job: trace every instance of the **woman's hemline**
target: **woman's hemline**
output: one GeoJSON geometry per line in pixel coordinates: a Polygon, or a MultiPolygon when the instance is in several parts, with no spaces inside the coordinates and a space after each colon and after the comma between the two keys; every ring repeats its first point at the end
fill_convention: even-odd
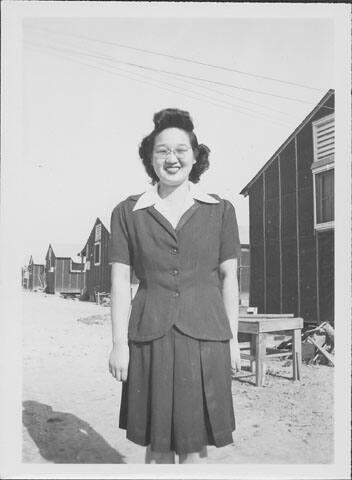
{"type": "MultiPolygon", "coordinates": [[[[234,443],[232,433],[229,436],[228,432],[223,438],[218,438],[217,442],[205,442],[202,440],[195,440],[192,442],[187,443],[187,447],[183,448],[178,448],[174,450],[169,449],[170,444],[168,441],[168,445],[163,447],[162,445],[153,446],[151,442],[143,438],[129,434],[126,430],[126,438],[130,441],[140,446],[145,447],[151,446],[153,452],[167,453],[173,451],[178,455],[194,453],[200,452],[204,447],[209,446],[215,446],[216,448],[220,448],[234,443]]],[[[235,426],[232,426],[232,432],[235,432],[235,426]]],[[[127,429],[123,427],[118,428],[125,430],[127,429]]]]}

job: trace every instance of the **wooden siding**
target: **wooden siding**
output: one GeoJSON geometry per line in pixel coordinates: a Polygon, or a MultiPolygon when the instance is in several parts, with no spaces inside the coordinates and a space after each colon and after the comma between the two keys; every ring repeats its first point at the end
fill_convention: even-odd
{"type": "Polygon", "coordinates": [[[253,185],[250,192],[249,201],[250,227],[250,255],[251,259],[250,268],[250,305],[258,307],[259,312],[264,312],[264,240],[263,217],[263,183],[261,179],[253,185]]]}
{"type": "Polygon", "coordinates": [[[317,234],[318,260],[319,267],[318,288],[319,307],[320,315],[320,321],[333,321],[334,317],[334,230],[328,230],[326,231],[322,231],[317,234]]]}
{"type": "Polygon", "coordinates": [[[278,160],[276,159],[269,167],[265,174],[265,196],[264,211],[265,233],[265,259],[266,269],[265,308],[272,313],[280,313],[280,297],[277,293],[280,289],[280,251],[279,216],[279,203],[278,160]]]}
{"type": "Polygon", "coordinates": [[[28,289],[29,288],[28,283],[29,285],[29,280],[28,267],[22,267],[21,270],[21,284],[24,289],[28,289]]]}
{"type": "MultiPolygon", "coordinates": [[[[330,114],[334,105],[333,95],[310,118],[306,125],[302,125],[295,135],[278,150],[278,155],[271,160],[250,183],[248,188],[250,220],[250,305],[258,307],[258,313],[291,313],[303,317],[306,322],[320,322],[324,320],[333,320],[334,299],[333,288],[334,251],[333,230],[316,232],[314,228],[314,209],[312,164],[314,158],[312,122],[330,114]]],[[[245,195],[247,190],[242,191],[245,195]]]]}
{"type": "Polygon", "coordinates": [[[45,260],[45,282],[46,286],[45,289],[46,293],[50,293],[54,294],[55,292],[55,277],[54,268],[51,272],[51,266],[54,267],[54,264],[55,266],[55,257],[53,252],[51,248],[51,246],[49,246],[48,252],[47,252],[45,260]],[[51,264],[49,258],[49,257],[50,251],[52,256],[51,259],[51,264]]]}
{"type": "Polygon", "coordinates": [[[30,264],[28,267],[28,289],[33,290],[35,290],[39,288],[44,288],[45,284],[44,267],[44,265],[38,264],[30,264]]]}
{"type": "Polygon", "coordinates": [[[297,249],[297,207],[296,203],[297,193],[296,170],[296,143],[293,139],[280,154],[280,171],[281,193],[281,212],[280,216],[281,222],[281,234],[282,266],[281,305],[282,313],[288,312],[299,312],[298,294],[297,249]]]}
{"type": "Polygon", "coordinates": [[[56,258],[55,265],[55,292],[65,292],[80,293],[83,288],[84,276],[84,272],[71,272],[71,258],[56,258]]]}
{"type": "Polygon", "coordinates": [[[90,300],[95,301],[95,292],[110,292],[111,288],[111,265],[109,265],[109,251],[110,233],[99,219],[97,219],[92,230],[84,249],[85,253],[88,246],[88,255],[86,258],[86,273],[85,271],[86,279],[85,288],[90,300]],[[95,239],[95,229],[97,225],[101,225],[100,244],[101,242],[100,259],[100,265],[94,265],[94,246],[96,242],[95,239]]]}
{"type": "Polygon", "coordinates": [[[78,263],[72,262],[72,259],[68,257],[56,257],[55,254],[50,244],[46,257],[45,270],[45,276],[46,286],[45,291],[48,293],[65,293],[69,292],[74,293],[81,293],[84,287],[85,280],[85,276],[82,265],[78,263]],[[78,272],[71,271],[71,266],[75,269],[79,268],[82,270],[78,272]],[[50,260],[50,252],[51,254],[51,263],[50,260]]]}

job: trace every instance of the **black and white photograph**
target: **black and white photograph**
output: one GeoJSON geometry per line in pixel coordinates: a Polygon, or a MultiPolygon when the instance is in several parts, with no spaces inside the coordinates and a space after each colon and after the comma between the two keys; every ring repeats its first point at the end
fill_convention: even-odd
{"type": "Polygon", "coordinates": [[[5,426],[0,435],[0,477],[7,478],[350,478],[351,192],[351,7],[347,4],[254,3],[6,1],[2,3],[2,31],[1,278],[1,418],[5,426]]]}

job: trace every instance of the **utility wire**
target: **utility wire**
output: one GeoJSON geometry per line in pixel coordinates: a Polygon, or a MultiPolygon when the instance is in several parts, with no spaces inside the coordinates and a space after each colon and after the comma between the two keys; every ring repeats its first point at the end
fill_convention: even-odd
{"type": "MultiPolygon", "coordinates": [[[[125,74],[118,73],[114,70],[98,67],[94,65],[84,62],[77,60],[77,58],[73,58],[67,57],[67,55],[63,54],[58,51],[53,54],[57,55],[67,60],[70,60],[76,63],[87,66],[96,70],[103,71],[118,76],[134,80],[141,83],[148,84],[155,86],[164,90],[179,94],[186,97],[191,98],[217,106],[253,117],[258,117],[258,112],[255,112],[255,115],[251,115],[247,110],[239,109],[235,105],[228,103],[219,103],[218,99],[213,99],[207,96],[207,98],[191,95],[184,93],[184,89],[178,90],[167,88],[151,82],[149,82],[144,79],[143,80],[137,79],[125,74]]],[[[285,123],[280,122],[261,115],[265,120],[275,124],[287,127],[289,125],[285,123]]],[[[39,47],[43,49],[48,49],[48,47],[39,47]]],[[[30,48],[33,48],[31,43],[29,41],[30,48]]],[[[34,44],[34,47],[38,49],[38,46],[34,44]]],[[[138,75],[140,74],[133,73],[133,75],[138,75]]],[[[190,91],[188,92],[195,93],[190,91]]],[[[114,67],[115,69],[118,67],[114,67]]]]}
{"type": "Polygon", "coordinates": [[[204,89],[218,95],[233,99],[241,102],[250,104],[265,109],[266,111],[269,110],[278,114],[288,116],[286,117],[295,118],[291,114],[264,104],[252,101],[236,96],[229,94],[229,93],[214,89],[188,80],[182,79],[178,79],[180,78],[175,79],[173,75],[170,77],[177,80],[189,85],[195,86],[198,88],[204,89]]]}
{"type": "MultiPolygon", "coordinates": [[[[265,111],[270,110],[274,112],[296,120],[290,113],[275,108],[271,106],[252,101],[236,96],[230,94],[226,92],[220,91],[201,84],[194,81],[179,78],[175,78],[174,74],[167,73],[163,73],[160,75],[165,75],[173,79],[191,86],[203,89],[217,95],[223,96],[239,101],[243,103],[247,103],[253,105],[258,108],[263,108],[265,111]]],[[[75,45],[65,44],[64,42],[63,46],[75,47],[75,45]]],[[[100,54],[100,52],[93,52],[95,53],[99,53],[102,59],[105,59],[106,57],[100,54]]]]}
{"type": "Polygon", "coordinates": [[[246,91],[252,93],[264,95],[297,102],[305,104],[310,104],[313,102],[308,102],[304,100],[293,97],[289,97],[268,92],[239,86],[218,81],[205,79],[200,77],[193,76],[170,71],[157,68],[149,67],[131,62],[122,61],[114,57],[103,55],[95,55],[90,53],[80,52],[82,55],[91,56],[97,58],[103,58],[119,63],[135,67],[141,69],[149,71],[153,71],[159,73],[164,73],[183,78],[187,78],[204,82],[206,83],[218,85],[241,90],[246,91]]]}
{"type": "MultiPolygon", "coordinates": [[[[141,83],[148,84],[153,86],[157,86],[162,89],[168,91],[199,100],[204,102],[204,96],[200,97],[188,95],[184,93],[185,89],[179,90],[172,89],[163,87],[159,87],[160,83],[151,82],[145,81],[145,76],[142,76],[143,80],[139,80],[133,77],[124,74],[120,74],[116,73],[116,69],[122,71],[118,67],[114,66],[114,70],[103,68],[103,69],[89,63],[79,61],[66,56],[61,53],[53,53],[63,58],[68,59],[80,64],[102,71],[106,72],[111,73],[118,76],[138,81],[141,83]]],[[[250,116],[256,118],[260,117],[272,123],[277,124],[283,126],[289,126],[289,125],[280,121],[274,120],[260,114],[260,112],[252,111],[256,114],[252,115],[250,114],[251,110],[248,111],[245,107],[239,107],[230,103],[225,103],[211,97],[205,96],[210,100],[205,100],[208,103],[242,113],[250,116]]],[[[162,83],[178,88],[179,88],[179,85],[176,86],[165,82],[162,83]]],[[[140,77],[141,74],[129,72],[127,72],[140,77]]],[[[194,92],[190,90],[185,90],[194,94],[198,95],[198,92],[194,92]]],[[[127,71],[122,69],[124,73],[127,71]]]]}
{"type": "MultiPolygon", "coordinates": [[[[198,95],[202,95],[201,99],[202,98],[207,98],[216,102],[219,106],[219,102],[226,105],[231,107],[235,107],[238,111],[242,110],[242,113],[247,113],[249,112],[255,114],[255,116],[260,117],[266,120],[270,119],[275,122],[279,123],[282,125],[289,126],[291,125],[285,122],[286,119],[272,117],[268,117],[267,112],[264,113],[257,110],[250,109],[246,106],[236,104],[217,98],[212,97],[208,95],[203,94],[198,91],[187,90],[182,86],[173,84],[162,79],[156,79],[152,77],[149,77],[144,74],[136,72],[132,72],[128,70],[119,68],[115,65],[107,65],[116,70],[121,71],[125,74],[127,73],[132,74],[144,80],[147,79],[158,82],[157,85],[160,85],[160,82],[165,85],[180,89],[181,87],[183,91],[187,91],[193,94],[198,95]]],[[[54,47],[43,47],[45,48],[49,48],[55,51],[59,51],[62,56],[61,50],[54,47]]],[[[200,87],[189,82],[187,83],[193,87],[200,87]]],[[[103,66],[106,67],[106,61],[107,60],[103,59],[103,66]]],[[[185,82],[183,80],[173,78],[173,80],[181,81],[185,82]]],[[[73,55],[81,55],[73,51],[73,55]]],[[[213,89],[208,89],[211,91],[213,89]]],[[[70,52],[69,55],[72,55],[70,52]]]]}
{"type": "MultiPolygon", "coordinates": [[[[155,86],[169,92],[178,93],[189,98],[191,98],[199,100],[204,101],[204,99],[200,97],[193,96],[185,94],[183,90],[177,90],[164,87],[160,87],[157,83],[144,80],[137,79],[128,75],[116,72],[116,69],[119,70],[118,67],[114,67],[113,66],[114,70],[107,68],[102,68],[98,66],[85,62],[80,61],[75,58],[67,57],[67,55],[61,53],[59,51],[52,53],[55,55],[66,60],[72,61],[72,62],[92,68],[99,71],[110,73],[116,76],[134,80],[140,83],[155,86]]],[[[208,101],[208,103],[225,108],[232,110],[235,109],[229,108],[223,104],[208,101]]],[[[142,75],[137,73],[133,73],[133,75],[142,75]]],[[[45,48],[41,47],[45,50],[45,48]]]]}
{"type": "MultiPolygon", "coordinates": [[[[192,86],[193,87],[202,88],[207,90],[218,95],[224,95],[237,100],[243,101],[242,99],[208,87],[196,84],[186,80],[177,78],[176,80],[172,75],[171,77],[174,80],[180,81],[192,86]]],[[[263,115],[263,112],[256,110],[250,109],[246,106],[231,103],[227,102],[227,104],[233,106],[237,108],[247,109],[248,111],[256,114],[263,115]]],[[[60,49],[72,54],[72,52],[77,55],[81,55],[85,56],[89,55],[85,52],[82,52],[74,50],[69,51],[67,48],[63,48],[59,46],[60,49]]],[[[270,108],[268,109],[286,116],[293,118],[293,117],[285,112],[280,112],[282,111],[270,108]]],[[[46,47],[52,49],[56,51],[58,47],[48,46],[46,47]]],[[[170,84],[164,81],[168,85],[175,87],[180,87],[180,85],[176,85],[170,84]]],[[[105,56],[100,56],[96,57],[105,61],[105,56]]],[[[259,106],[254,102],[248,102],[256,106],[259,106]]],[[[266,110],[267,110],[267,106],[261,105],[266,110]]],[[[154,78],[148,77],[144,77],[150,79],[155,80],[154,78]]],[[[224,101],[219,99],[214,99],[217,101],[224,101]]],[[[263,118],[269,118],[265,114],[263,118]]],[[[282,123],[283,119],[277,119],[282,123]]],[[[191,92],[194,93],[199,94],[199,92],[191,92]]],[[[114,68],[119,69],[115,65],[114,68]]],[[[136,74],[136,71],[131,73],[136,74]]],[[[110,59],[106,61],[111,61],[110,59]]],[[[207,98],[212,98],[211,96],[207,98]]],[[[123,71],[126,72],[126,70],[123,71]]]]}
{"type": "MultiPolygon", "coordinates": [[[[41,30],[55,35],[68,36],[79,39],[83,39],[89,41],[117,47],[135,51],[163,57],[198,65],[225,71],[236,73],[255,78],[262,79],[279,83],[303,88],[316,91],[322,91],[322,89],[290,81],[278,79],[273,77],[256,74],[220,65],[211,64],[197,60],[154,51],[136,47],[133,47],[128,45],[110,41],[97,39],[83,35],[53,31],[37,27],[36,30],[41,30]]],[[[35,30],[35,27],[31,28],[35,30]]]]}

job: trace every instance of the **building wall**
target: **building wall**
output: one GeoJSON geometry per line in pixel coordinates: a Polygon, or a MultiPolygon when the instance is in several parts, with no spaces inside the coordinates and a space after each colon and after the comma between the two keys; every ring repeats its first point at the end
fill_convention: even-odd
{"type": "Polygon", "coordinates": [[[265,287],[264,306],[265,310],[274,313],[280,313],[280,303],[281,299],[280,294],[281,282],[280,261],[280,210],[279,206],[280,202],[279,187],[279,170],[278,159],[276,158],[267,169],[263,177],[264,191],[264,224],[265,278],[265,287]]]}
{"type": "Polygon", "coordinates": [[[24,289],[28,289],[29,287],[29,276],[28,267],[23,267],[22,266],[21,271],[22,286],[24,289]]]}
{"type": "Polygon", "coordinates": [[[28,288],[31,290],[35,290],[39,288],[44,288],[45,284],[44,267],[44,265],[36,264],[30,264],[28,267],[28,288]]]}
{"type": "Polygon", "coordinates": [[[100,265],[94,265],[94,255],[95,233],[95,229],[96,223],[93,228],[88,240],[88,255],[85,262],[89,262],[89,268],[86,264],[86,288],[90,300],[95,301],[95,292],[110,292],[111,288],[111,265],[109,265],[109,243],[110,235],[108,231],[101,222],[101,256],[100,265]]]}
{"type": "Polygon", "coordinates": [[[318,306],[319,312],[319,318],[321,322],[328,321],[333,323],[334,319],[334,230],[328,230],[317,233],[317,255],[319,268],[318,281],[318,293],[319,302],[318,306]]]}
{"type": "Polygon", "coordinates": [[[55,257],[53,253],[52,252],[51,263],[50,265],[49,258],[49,250],[48,252],[45,261],[45,289],[46,293],[55,293],[55,274],[53,269],[51,272],[51,265],[54,266],[55,264],[55,257]]]}
{"type": "Polygon", "coordinates": [[[28,270],[28,288],[29,290],[33,290],[34,281],[33,276],[33,269],[34,271],[33,265],[29,265],[28,270]]]}
{"type": "MultiPolygon", "coordinates": [[[[314,208],[312,164],[314,156],[313,145],[312,122],[332,112],[323,106],[268,166],[250,187],[249,192],[251,262],[250,273],[250,305],[258,307],[259,313],[293,313],[304,318],[307,323],[333,319],[334,298],[334,254],[333,231],[316,232],[314,228],[314,208]]],[[[333,96],[324,104],[330,107],[334,105],[333,96]]]]}
{"type": "Polygon", "coordinates": [[[298,314],[299,310],[298,295],[298,278],[297,223],[297,195],[296,172],[296,146],[294,138],[280,154],[279,161],[280,172],[281,208],[281,296],[282,313],[293,313],[298,314]]]}
{"type": "MultiPolygon", "coordinates": [[[[297,147],[298,169],[297,181],[298,195],[298,227],[299,247],[298,251],[299,257],[300,307],[301,314],[306,319],[310,321],[317,319],[316,272],[317,267],[316,262],[316,252],[314,222],[313,174],[310,167],[313,161],[313,147],[312,126],[310,121],[297,136],[297,147]]],[[[319,118],[318,114],[315,118],[319,118]]]]}
{"type": "Polygon", "coordinates": [[[71,260],[68,258],[56,258],[55,265],[55,292],[74,292],[79,293],[82,291],[84,283],[84,272],[70,272],[71,264],[71,260]]]}
{"type": "Polygon", "coordinates": [[[264,243],[263,209],[263,181],[261,176],[256,183],[254,183],[250,191],[249,200],[250,230],[250,255],[251,259],[250,268],[250,305],[257,307],[259,312],[264,312],[264,279],[265,275],[264,262],[265,258],[264,243]]]}

